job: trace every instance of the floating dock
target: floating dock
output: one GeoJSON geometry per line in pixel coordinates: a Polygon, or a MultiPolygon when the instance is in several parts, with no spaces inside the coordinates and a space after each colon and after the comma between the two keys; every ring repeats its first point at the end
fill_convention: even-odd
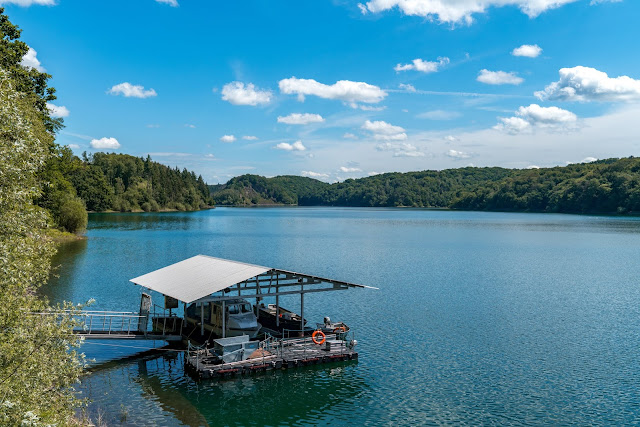
{"type": "Polygon", "coordinates": [[[356,343],[351,330],[342,322],[334,323],[327,317],[314,328],[307,326],[304,315],[305,295],[352,289],[378,289],[369,286],[297,272],[201,255],[192,257],[129,280],[164,297],[164,307],[152,304],[151,295],[142,291],[139,312],[99,311],[56,311],[29,314],[56,316],[75,325],[74,332],[84,339],[147,340],[167,341],[175,346],[187,345],[185,361],[186,371],[198,379],[217,378],[334,362],[357,360],[356,343]],[[279,299],[283,296],[300,296],[300,314],[281,308],[279,299]],[[261,313],[270,328],[260,325],[261,313]],[[264,305],[264,299],[275,299],[275,304],[264,305]],[[247,299],[255,299],[255,304],[250,303],[247,299]]]}
{"type": "Polygon", "coordinates": [[[354,350],[355,345],[344,340],[338,339],[334,336],[328,335],[326,341],[319,345],[313,342],[311,338],[275,340],[263,346],[252,354],[248,359],[220,364],[220,359],[207,349],[198,349],[189,351],[185,360],[187,373],[198,379],[217,379],[247,375],[274,370],[287,369],[319,364],[356,360],[358,359],[358,353],[354,350]]]}

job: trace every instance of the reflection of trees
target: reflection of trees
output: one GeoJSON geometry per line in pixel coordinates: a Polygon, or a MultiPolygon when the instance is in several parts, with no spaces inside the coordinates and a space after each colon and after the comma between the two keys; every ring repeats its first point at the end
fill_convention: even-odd
{"type": "Polygon", "coordinates": [[[196,212],[162,212],[160,213],[93,213],[89,215],[90,227],[92,229],[144,230],[147,229],[156,230],[187,230],[193,228],[194,222],[202,219],[202,216],[198,216],[196,212]]]}
{"type": "Polygon", "coordinates": [[[52,259],[52,268],[49,280],[46,285],[42,286],[39,290],[40,293],[47,297],[53,302],[60,302],[73,293],[69,288],[72,282],[68,279],[76,276],[77,260],[85,251],[88,243],[87,239],[80,239],[59,244],[57,253],[52,259]]]}
{"type": "Polygon", "coordinates": [[[171,353],[149,360],[142,360],[138,361],[139,375],[136,380],[141,386],[145,395],[157,401],[162,409],[174,415],[177,420],[186,425],[191,426],[208,426],[207,421],[190,400],[183,393],[183,389],[178,385],[182,382],[175,377],[176,370],[185,376],[182,366],[182,357],[178,357],[175,353],[171,353]],[[160,372],[155,374],[149,375],[147,367],[148,364],[154,364],[159,365],[160,372]],[[165,377],[168,376],[169,382],[165,377]]]}

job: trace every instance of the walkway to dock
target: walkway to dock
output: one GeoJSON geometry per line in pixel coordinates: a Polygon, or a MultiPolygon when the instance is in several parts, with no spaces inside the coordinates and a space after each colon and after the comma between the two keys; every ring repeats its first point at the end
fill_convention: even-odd
{"type": "Polygon", "coordinates": [[[286,369],[310,365],[358,359],[358,354],[354,349],[353,345],[349,346],[346,341],[337,339],[335,335],[327,335],[326,341],[320,345],[314,343],[309,337],[296,339],[287,339],[266,341],[256,353],[245,360],[227,363],[220,363],[219,359],[210,353],[209,349],[202,349],[188,352],[186,360],[186,369],[190,374],[199,379],[220,378],[235,376],[246,375],[278,369],[286,369]]]}
{"type": "Polygon", "coordinates": [[[38,313],[30,313],[31,315],[54,316],[63,319],[70,318],[76,323],[73,333],[87,339],[117,339],[150,340],[180,341],[183,323],[183,319],[173,316],[142,315],[132,312],[102,311],[53,311],[38,313]],[[149,328],[149,321],[152,327],[149,328]]]}

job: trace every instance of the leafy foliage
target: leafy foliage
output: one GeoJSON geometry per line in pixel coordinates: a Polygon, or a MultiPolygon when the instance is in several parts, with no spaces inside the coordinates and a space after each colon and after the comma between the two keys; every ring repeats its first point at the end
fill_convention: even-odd
{"type": "Polygon", "coordinates": [[[78,404],[72,385],[78,380],[82,366],[82,359],[75,350],[79,343],[71,333],[72,323],[65,317],[59,319],[52,315],[29,315],[30,312],[49,312],[48,303],[36,295],[37,287],[48,279],[50,267],[50,258],[54,251],[54,245],[43,232],[49,221],[47,211],[33,204],[33,200],[40,196],[38,174],[47,162],[53,137],[47,130],[37,106],[37,97],[15,90],[16,84],[7,72],[0,69],[0,224],[0,331],[0,425],[68,425],[71,421],[74,409],[78,404]]]}
{"type": "Polygon", "coordinates": [[[401,206],[410,207],[449,208],[467,210],[591,213],[640,213],[640,158],[609,159],[590,163],[543,169],[466,168],[445,170],[402,173],[388,173],[329,185],[309,178],[289,176],[266,178],[254,175],[246,175],[234,178],[223,186],[212,186],[212,194],[217,203],[231,205],[280,204],[389,207],[401,206]]]}
{"type": "Polygon", "coordinates": [[[84,231],[87,223],[87,213],[82,200],[78,198],[76,190],[71,181],[71,177],[82,164],[68,147],[62,147],[55,144],[50,149],[50,153],[44,167],[39,172],[39,178],[43,191],[36,201],[38,205],[48,210],[51,216],[55,226],[72,233],[78,233],[84,231]]]}

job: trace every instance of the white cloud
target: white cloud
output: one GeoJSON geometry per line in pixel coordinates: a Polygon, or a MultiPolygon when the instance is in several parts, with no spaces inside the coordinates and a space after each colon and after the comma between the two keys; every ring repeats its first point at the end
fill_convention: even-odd
{"type": "Polygon", "coordinates": [[[580,162],[583,163],[589,163],[597,161],[598,159],[594,157],[586,157],[580,162]]]}
{"type": "Polygon", "coordinates": [[[23,7],[28,7],[32,5],[39,5],[52,6],[56,5],[56,0],[0,0],[0,6],[10,4],[14,4],[23,7]]]}
{"type": "Polygon", "coordinates": [[[514,72],[494,71],[490,71],[486,69],[482,69],[478,74],[477,81],[487,84],[496,85],[501,85],[505,84],[518,85],[522,83],[524,79],[520,77],[514,72]]]}
{"type": "Polygon", "coordinates": [[[395,126],[382,120],[373,122],[368,120],[362,125],[362,129],[370,131],[375,133],[379,133],[388,135],[397,133],[404,132],[404,128],[399,126],[395,126]]]}
{"type": "Polygon", "coordinates": [[[245,140],[253,141],[254,140],[258,140],[258,137],[256,136],[250,135],[249,135],[242,136],[242,139],[245,140]]]}
{"type": "Polygon", "coordinates": [[[448,142],[453,142],[458,141],[458,138],[455,137],[451,135],[447,135],[449,136],[445,136],[443,139],[448,142]]]}
{"type": "Polygon", "coordinates": [[[393,151],[393,157],[423,157],[426,155],[417,149],[414,145],[404,142],[402,143],[390,142],[379,144],[375,146],[376,150],[381,151],[393,151]]]}
{"type": "Polygon", "coordinates": [[[243,82],[235,81],[223,86],[222,92],[222,99],[229,102],[234,105],[248,105],[253,106],[269,104],[271,102],[273,95],[271,91],[257,88],[252,83],[244,84],[243,82]]]}
{"type": "Polygon", "coordinates": [[[156,2],[161,3],[167,4],[173,7],[178,7],[179,5],[177,1],[178,0],[155,0],[156,2]]]}
{"type": "Polygon", "coordinates": [[[596,69],[582,66],[559,69],[560,80],[547,86],[544,91],[535,92],[535,96],[544,100],[579,101],[583,102],[598,101],[622,102],[627,101],[640,101],[640,81],[626,76],[611,78],[605,73],[596,69]]]}
{"type": "Polygon", "coordinates": [[[326,121],[322,116],[318,114],[300,113],[293,113],[287,116],[280,116],[276,119],[278,123],[282,123],[294,125],[304,125],[312,123],[318,123],[326,121]]]}
{"type": "Polygon", "coordinates": [[[512,134],[516,134],[527,131],[531,130],[531,124],[527,121],[521,118],[517,117],[511,117],[507,118],[499,118],[503,122],[493,127],[494,129],[506,132],[512,134]]]}
{"type": "Polygon", "coordinates": [[[146,90],[142,85],[133,85],[127,82],[125,82],[113,86],[107,93],[114,95],[122,95],[126,97],[145,98],[154,97],[158,95],[154,89],[150,89],[146,90]]]}
{"type": "Polygon", "coordinates": [[[456,159],[466,159],[470,157],[470,155],[469,154],[464,152],[451,149],[445,154],[449,157],[456,159]]]}
{"type": "Polygon", "coordinates": [[[591,0],[590,5],[595,5],[603,3],[618,3],[624,1],[622,0],[591,0]]]}
{"type": "Polygon", "coordinates": [[[233,135],[223,135],[220,139],[220,141],[227,143],[231,143],[235,141],[236,141],[236,137],[233,135]]]}
{"type": "MultiPolygon", "coordinates": [[[[33,48],[29,47],[27,53],[23,57],[20,63],[23,66],[29,68],[34,68],[41,72],[45,72],[46,70],[41,64],[37,57],[37,52],[33,48]]],[[[4,3],[0,1],[0,4],[4,4],[4,3]]]]}
{"type": "Polygon", "coordinates": [[[345,167],[343,166],[339,168],[339,171],[345,173],[351,173],[362,172],[362,169],[354,167],[345,167]]]}
{"type": "Polygon", "coordinates": [[[288,151],[305,151],[306,147],[304,146],[300,140],[299,140],[291,144],[283,142],[276,145],[275,148],[278,149],[288,151]]]}
{"type": "Polygon", "coordinates": [[[577,125],[577,118],[575,114],[569,111],[555,107],[542,107],[536,104],[532,104],[527,107],[522,106],[516,112],[516,116],[507,118],[500,118],[501,122],[493,128],[495,129],[507,132],[511,134],[516,134],[524,132],[530,132],[538,128],[546,128],[550,130],[563,131],[575,129],[577,125]]]}
{"type": "Polygon", "coordinates": [[[46,105],[50,113],[51,117],[56,118],[60,118],[67,117],[70,113],[68,109],[64,106],[58,106],[51,103],[46,103],[46,105]]]}
{"type": "Polygon", "coordinates": [[[80,146],[77,144],[67,144],[67,148],[68,147],[71,149],[80,149],[80,146]]]}
{"type": "Polygon", "coordinates": [[[341,80],[332,85],[328,85],[320,83],[312,79],[299,79],[295,77],[281,80],[279,84],[280,91],[285,94],[297,94],[300,101],[304,101],[305,96],[312,95],[327,99],[339,100],[350,103],[355,103],[359,102],[368,103],[377,103],[383,100],[387,96],[386,92],[377,86],[368,84],[363,82],[357,82],[346,80],[341,80]]]}
{"type": "Polygon", "coordinates": [[[415,117],[424,119],[435,120],[452,120],[457,118],[461,116],[461,113],[454,111],[434,110],[419,114],[415,117]]]}
{"type": "Polygon", "coordinates": [[[515,56],[534,58],[538,57],[542,52],[542,48],[537,45],[523,45],[517,48],[513,49],[512,55],[515,56]]]}
{"type": "Polygon", "coordinates": [[[105,137],[98,139],[91,139],[90,146],[95,149],[117,149],[121,146],[119,142],[115,138],[111,137],[105,137]]]}
{"type": "Polygon", "coordinates": [[[469,24],[473,22],[473,14],[486,12],[489,7],[518,6],[522,12],[533,18],[547,10],[557,8],[565,4],[571,3],[578,0],[445,0],[372,0],[366,3],[366,10],[363,6],[360,10],[376,13],[385,11],[396,7],[401,10],[405,15],[420,16],[446,23],[458,23],[462,22],[469,24]]]}
{"type": "Polygon", "coordinates": [[[352,133],[345,133],[343,136],[343,138],[348,139],[358,139],[358,136],[352,133]]]}
{"type": "Polygon", "coordinates": [[[310,171],[301,171],[301,176],[315,178],[327,178],[330,176],[327,174],[310,171]]]}
{"type": "Polygon", "coordinates": [[[186,124],[183,126],[190,128],[196,128],[196,126],[192,124],[186,124]]]}
{"type": "Polygon", "coordinates": [[[368,176],[373,176],[382,174],[382,172],[372,171],[367,173],[368,176]]]}
{"type": "Polygon", "coordinates": [[[416,92],[416,88],[413,85],[409,84],[399,84],[399,89],[404,90],[408,92],[414,93],[416,92]]]}
{"type": "Polygon", "coordinates": [[[382,140],[407,140],[407,135],[404,128],[397,126],[392,125],[384,121],[373,121],[366,120],[361,128],[368,131],[372,132],[375,139],[382,140]]]}
{"type": "Polygon", "coordinates": [[[445,66],[450,62],[449,58],[445,57],[439,57],[437,61],[426,61],[418,58],[413,60],[412,63],[404,64],[397,64],[394,68],[395,72],[414,70],[425,73],[431,73],[439,71],[439,69],[445,66]]]}

